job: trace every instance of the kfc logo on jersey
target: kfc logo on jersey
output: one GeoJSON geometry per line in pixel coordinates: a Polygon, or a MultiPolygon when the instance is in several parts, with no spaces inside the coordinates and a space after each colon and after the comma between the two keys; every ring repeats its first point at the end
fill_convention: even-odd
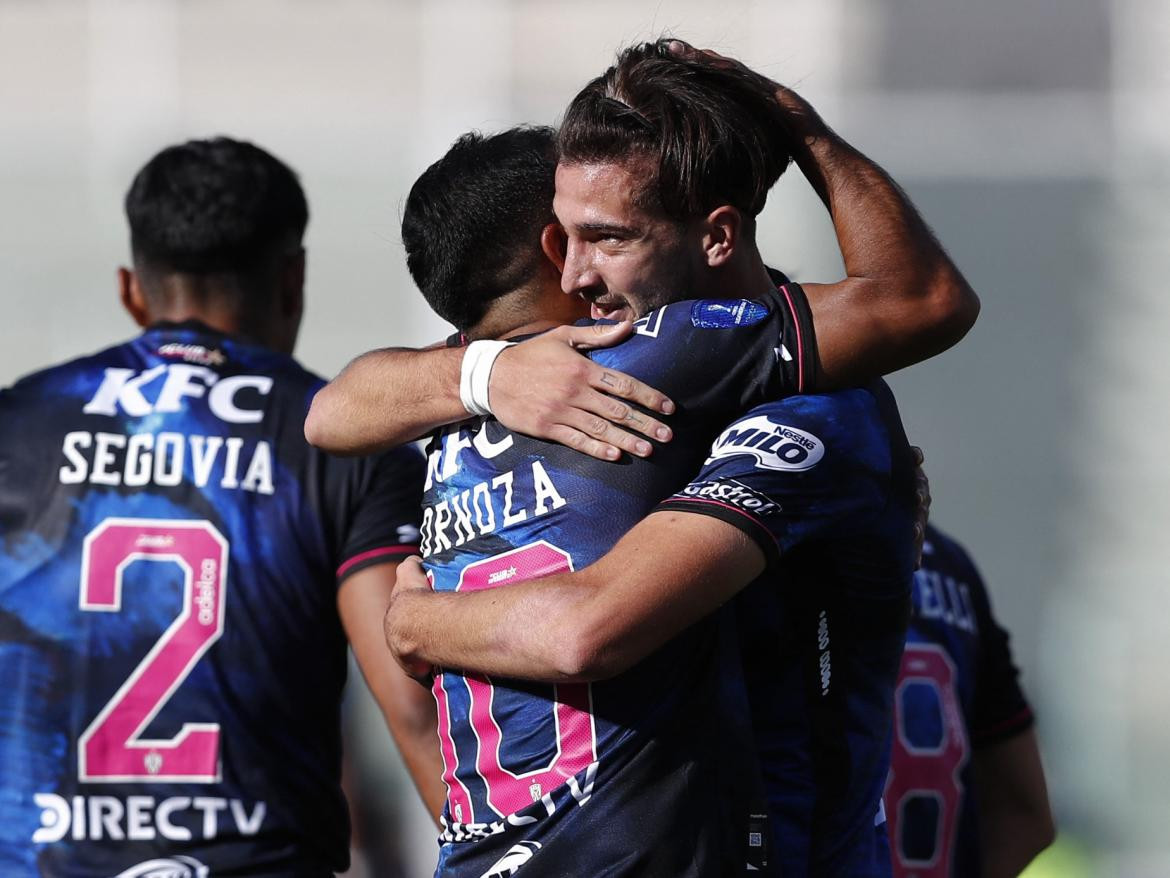
{"type": "Polygon", "coordinates": [[[82,410],[87,414],[117,416],[120,411],[131,417],[142,417],[155,413],[173,413],[183,411],[184,399],[197,399],[206,396],[210,411],[221,420],[234,424],[259,423],[263,418],[263,398],[272,390],[273,378],[254,374],[223,377],[205,366],[175,363],[156,366],[141,372],[126,368],[105,368],[102,384],[82,410]],[[143,392],[157,384],[158,389],[152,402],[143,392]]]}
{"type": "Polygon", "coordinates": [[[210,868],[191,857],[179,856],[174,858],[156,859],[145,862],[119,873],[115,878],[206,878],[210,873],[210,868]]]}
{"type": "Polygon", "coordinates": [[[683,499],[709,500],[732,506],[756,516],[769,516],[780,511],[780,506],[762,494],[735,480],[729,480],[696,482],[689,485],[676,497],[683,499]]]}
{"type": "Polygon", "coordinates": [[[741,455],[753,456],[760,468],[778,471],[801,471],[813,468],[824,457],[824,446],[820,439],[809,433],[792,427],[772,422],[768,417],[760,415],[742,420],[726,430],[716,439],[706,463],[741,455]]]}

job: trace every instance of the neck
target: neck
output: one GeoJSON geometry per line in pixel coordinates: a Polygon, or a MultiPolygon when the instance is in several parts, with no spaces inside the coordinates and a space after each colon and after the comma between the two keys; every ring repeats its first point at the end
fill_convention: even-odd
{"type": "Polygon", "coordinates": [[[253,321],[247,320],[239,303],[247,299],[234,280],[198,275],[172,274],[155,279],[156,291],[148,300],[148,319],[150,323],[197,321],[216,331],[235,336],[266,346],[272,346],[271,341],[261,332],[254,331],[253,321]]]}
{"type": "Polygon", "coordinates": [[[714,279],[714,291],[719,297],[753,298],[763,296],[772,290],[775,286],[758,252],[753,247],[750,254],[745,253],[741,259],[734,259],[717,271],[714,279]]]}
{"type": "Polygon", "coordinates": [[[565,294],[554,284],[538,282],[523,286],[494,300],[481,320],[464,331],[469,340],[492,339],[504,339],[516,336],[538,333],[588,317],[588,305],[577,296],[565,294]]]}

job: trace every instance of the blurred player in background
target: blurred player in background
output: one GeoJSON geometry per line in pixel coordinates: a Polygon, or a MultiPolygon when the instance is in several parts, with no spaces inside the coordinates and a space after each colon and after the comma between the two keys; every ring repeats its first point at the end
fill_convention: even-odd
{"type": "Polygon", "coordinates": [[[4,876],[218,875],[324,876],[347,867],[349,828],[341,786],[339,702],[345,680],[347,635],[424,794],[437,809],[433,705],[386,657],[380,623],[398,561],[416,547],[422,460],[409,448],[366,459],[334,460],[305,444],[301,427],[309,399],[322,382],[290,359],[302,316],[307,203],[290,168],[254,145],[221,138],[163,149],[138,173],[125,199],[135,268],[118,270],[122,305],[145,331],[131,341],[26,377],[0,394],[0,867],[4,876]]]}
{"type": "MultiPolygon", "coordinates": [[[[612,368],[618,364],[640,378],[656,375],[664,387],[680,387],[680,412],[690,412],[691,420],[675,419],[675,441],[655,451],[650,463],[670,467],[665,479],[635,457],[605,468],[511,432],[493,419],[445,433],[433,448],[423,550],[441,591],[477,589],[582,566],[664,496],[661,486],[681,487],[705,455],[710,426],[692,417],[712,393],[723,402],[750,399],[748,381],[759,379],[740,364],[711,357],[723,333],[756,368],[783,370],[799,383],[815,386],[814,363],[837,376],[863,373],[868,360],[907,356],[927,340],[915,333],[934,332],[930,346],[954,329],[943,325],[956,314],[926,307],[948,301],[965,309],[970,292],[912,211],[880,171],[850,149],[803,156],[833,206],[850,274],[848,281],[817,288],[829,305],[825,314],[832,327],[819,355],[797,286],[784,284],[779,297],[753,243],[754,219],[775,176],[774,143],[734,141],[732,145],[703,143],[698,163],[726,174],[698,197],[715,199],[711,213],[681,221],[654,202],[655,166],[627,168],[627,156],[608,156],[609,192],[576,198],[570,206],[593,214],[568,223],[569,253],[549,243],[554,230],[543,228],[544,244],[557,262],[573,262],[576,250],[601,239],[614,249],[612,264],[638,268],[626,297],[636,312],[662,289],[647,285],[656,264],[661,272],[677,271],[679,258],[694,265],[697,291],[723,297],[733,290],[760,296],[760,303],[738,300],[670,306],[639,322],[638,332],[627,345],[594,355],[602,367],[590,374],[594,388],[614,388],[630,379],[612,368]],[[745,329],[771,318],[778,308],[796,316],[760,360],[745,329]],[[880,353],[866,348],[864,328],[879,336],[883,308],[917,318],[901,323],[902,339],[892,331],[880,353]],[[879,232],[886,252],[870,247],[875,215],[891,222],[879,232]],[[846,185],[854,170],[864,170],[868,186],[846,185]],[[921,311],[905,307],[920,296],[921,311]],[[620,505],[607,498],[626,495],[620,505]]],[[[578,858],[584,851],[597,868],[631,869],[630,874],[667,874],[665,861],[648,858],[661,847],[677,847],[665,838],[688,838],[689,868],[705,868],[694,856],[694,790],[679,801],[669,797],[668,783],[677,782],[679,761],[670,769],[676,777],[640,776],[620,770],[630,760],[641,769],[657,767],[637,752],[652,752],[654,734],[678,748],[680,731],[692,750],[716,765],[737,749],[733,719],[725,714],[713,737],[710,732],[710,664],[697,665],[692,637],[674,643],[611,683],[583,689],[590,694],[570,704],[563,694],[539,697],[539,690],[446,671],[435,685],[442,712],[441,732],[449,737],[447,771],[452,816],[487,813],[492,823],[470,827],[458,823],[446,833],[448,866],[478,855],[468,842],[512,833],[514,845],[506,849],[506,836],[485,847],[513,865],[535,857],[555,868],[557,846],[569,844],[578,858]],[[566,790],[555,790],[549,803],[521,811],[521,821],[548,816],[543,830],[519,837],[491,788],[528,780],[532,797],[548,797],[549,781],[568,774],[560,759],[568,751],[551,731],[531,754],[533,718],[586,704],[593,706],[597,763],[585,759],[568,785],[584,816],[563,813],[575,807],[566,790]],[[612,694],[621,688],[654,692],[656,715],[615,708],[612,694]],[[694,712],[676,708],[679,675],[691,689],[689,702],[708,699],[707,706],[694,712]],[[622,717],[644,721],[623,740],[608,721],[622,717]],[[481,756],[484,745],[498,754],[503,745],[513,756],[506,769],[481,756]],[[637,807],[646,788],[660,790],[653,813],[637,807]],[[516,722],[526,730],[524,751],[506,743],[516,722]],[[497,731],[492,733],[482,703],[490,691],[497,731]],[[527,708],[510,693],[525,695],[535,704],[527,708]],[[608,827],[582,838],[601,819],[608,827]]],[[[490,151],[474,157],[475,138],[461,142],[419,180],[407,204],[403,228],[412,272],[431,305],[472,338],[544,330],[557,321],[556,302],[545,304],[558,274],[525,254],[521,241],[535,242],[542,233],[540,214],[509,251],[492,210],[515,216],[517,208],[501,203],[505,193],[529,190],[499,186],[494,197],[466,203],[468,191],[495,189],[490,151]],[[518,270],[510,285],[491,273],[477,284],[453,283],[478,271],[484,261],[512,252],[514,263],[534,266],[526,276],[518,270]],[[422,209],[428,234],[409,234],[422,209]]],[[[361,450],[425,425],[447,403],[460,372],[449,352],[382,351],[359,359],[316,398],[306,430],[313,439],[340,450],[361,450]],[[397,369],[413,378],[411,407],[385,415],[386,393],[382,382],[397,369]]],[[[769,90],[733,74],[729,82],[722,69],[697,61],[687,75],[716,80],[725,91],[703,111],[730,103],[744,117],[726,121],[726,130],[738,130],[782,114],[769,90]]],[[[443,606],[460,609],[449,625],[433,614],[421,626],[392,624],[392,635],[419,647],[423,664],[478,624],[457,599],[443,606]]],[[[570,680],[581,674],[579,641],[562,641],[554,651],[552,679],[570,680]]],[[[553,338],[524,342],[513,350],[589,342],[595,335],[592,329],[559,330],[553,338]]],[[[606,448],[587,444],[604,433],[600,426],[573,431],[566,441],[605,458],[606,448]]],[[[539,384],[548,377],[531,367],[513,390],[515,398],[540,397],[539,384]]],[[[619,404],[619,412],[602,408],[593,414],[644,419],[636,429],[653,436],[658,422],[641,412],[619,404]]],[[[634,124],[636,146],[646,150],[645,130],[627,105],[622,122],[634,124]]],[[[542,628],[522,612],[513,618],[513,630],[542,628]]],[[[865,819],[871,847],[877,791],[865,819]]],[[[702,808],[712,820],[721,803],[711,794],[702,808]]],[[[743,868],[743,859],[718,861],[710,869],[743,868]]],[[[660,47],[648,47],[651,56],[672,66],[660,47]]],[[[493,659],[509,652],[502,639],[493,646],[493,659]]],[[[898,660],[894,655],[887,691],[887,708],[898,660]]],[[[710,768],[691,755],[697,778],[710,768]]],[[[746,836],[736,844],[736,855],[747,856],[746,836]]],[[[458,659],[436,658],[447,667],[466,666],[458,659]]],[[[630,394],[644,393],[645,385],[629,382],[630,394]]],[[[692,172],[687,186],[703,186],[692,172]]],[[[583,688],[575,684],[561,687],[576,694],[583,688]]],[[[882,765],[877,777],[878,792],[886,771],[882,765]]],[[[558,184],[557,209],[561,213],[562,192],[558,184]]],[[[513,800],[518,807],[526,802],[518,792],[513,800]]],[[[473,667],[483,668],[481,651],[473,667]]],[[[498,385],[491,382],[493,406],[498,385]]],[[[500,595],[507,603],[512,587],[500,595]]]]}
{"type": "Polygon", "coordinates": [[[914,576],[912,621],[903,658],[895,703],[896,719],[892,767],[885,795],[895,871],[897,878],[1003,878],[1016,875],[1054,839],[1054,827],[1030,708],[1018,684],[1018,672],[1012,660],[1008,635],[993,617],[986,588],[971,559],[958,543],[933,527],[928,526],[921,567],[914,576]]]}

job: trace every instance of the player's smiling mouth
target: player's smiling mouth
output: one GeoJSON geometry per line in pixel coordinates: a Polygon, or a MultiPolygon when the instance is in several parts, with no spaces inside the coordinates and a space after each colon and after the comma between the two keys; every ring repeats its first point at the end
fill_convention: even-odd
{"type": "Polygon", "coordinates": [[[602,295],[595,298],[590,297],[590,316],[594,319],[601,319],[618,321],[630,319],[634,319],[635,315],[629,304],[623,297],[610,295],[602,295]]]}

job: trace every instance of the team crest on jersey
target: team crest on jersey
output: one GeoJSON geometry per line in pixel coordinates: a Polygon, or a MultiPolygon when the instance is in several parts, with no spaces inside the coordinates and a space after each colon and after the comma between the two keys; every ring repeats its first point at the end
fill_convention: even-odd
{"type": "Polygon", "coordinates": [[[763,303],[744,299],[723,301],[713,300],[698,300],[691,307],[691,319],[694,326],[705,329],[719,329],[753,325],[765,319],[770,313],[769,308],[763,303]]]}
{"type": "Polygon", "coordinates": [[[151,860],[132,867],[118,874],[115,878],[207,878],[210,874],[210,868],[198,861],[188,856],[178,856],[173,858],[157,859],[151,860]]]}
{"type": "Polygon", "coordinates": [[[808,432],[774,422],[762,415],[741,420],[726,430],[715,440],[707,463],[744,454],[753,457],[760,468],[778,471],[801,471],[813,468],[824,457],[824,445],[819,438],[808,432]]]}

